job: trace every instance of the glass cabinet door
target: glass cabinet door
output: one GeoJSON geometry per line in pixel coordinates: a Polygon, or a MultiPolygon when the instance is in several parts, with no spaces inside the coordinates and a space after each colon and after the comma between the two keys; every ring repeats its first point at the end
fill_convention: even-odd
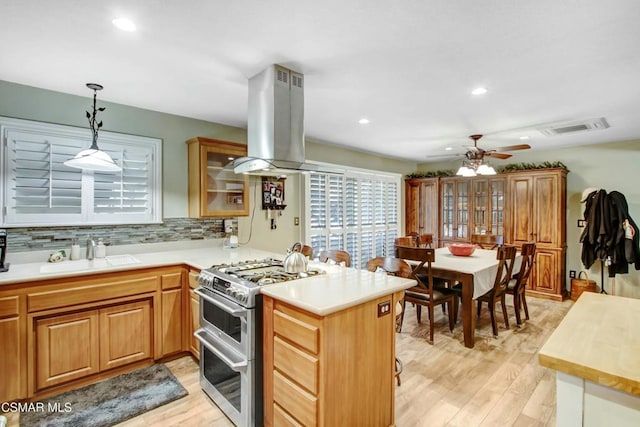
{"type": "Polygon", "coordinates": [[[465,180],[466,181],[458,181],[456,187],[456,199],[457,219],[456,238],[461,239],[468,239],[469,237],[469,182],[465,180]]]}
{"type": "Polygon", "coordinates": [[[500,235],[504,235],[504,215],[505,193],[505,182],[502,178],[501,180],[490,180],[490,196],[491,218],[490,230],[491,234],[500,235]]]}
{"type": "Polygon", "coordinates": [[[447,182],[442,181],[442,239],[450,239],[454,237],[454,211],[455,197],[454,199],[455,182],[451,181],[447,182]]]}
{"type": "Polygon", "coordinates": [[[240,174],[235,174],[231,163],[234,159],[246,156],[247,150],[246,145],[202,137],[197,137],[187,141],[188,151],[188,184],[189,216],[193,218],[245,216],[249,215],[249,183],[248,176],[240,174]]]}
{"type": "Polygon", "coordinates": [[[247,209],[246,204],[248,200],[245,196],[245,190],[246,184],[244,175],[235,174],[232,168],[225,168],[226,165],[235,158],[232,153],[228,153],[215,151],[210,147],[203,147],[205,152],[206,160],[206,210],[209,212],[225,212],[225,215],[229,215],[235,212],[245,212],[247,209]]]}
{"type": "Polygon", "coordinates": [[[487,180],[475,180],[473,183],[473,213],[474,211],[473,220],[473,234],[487,234],[489,228],[487,223],[488,221],[488,205],[489,201],[488,186],[487,180]]]}

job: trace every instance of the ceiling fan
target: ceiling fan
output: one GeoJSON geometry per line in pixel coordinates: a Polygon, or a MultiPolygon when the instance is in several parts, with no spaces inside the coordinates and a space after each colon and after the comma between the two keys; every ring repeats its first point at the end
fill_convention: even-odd
{"type": "Polygon", "coordinates": [[[486,157],[491,157],[501,159],[506,159],[512,157],[512,155],[504,152],[528,149],[532,148],[527,144],[520,144],[496,148],[489,150],[485,150],[477,146],[477,142],[484,136],[481,134],[475,134],[468,137],[474,141],[474,146],[466,146],[468,149],[464,155],[470,161],[476,162],[481,161],[486,157]]]}

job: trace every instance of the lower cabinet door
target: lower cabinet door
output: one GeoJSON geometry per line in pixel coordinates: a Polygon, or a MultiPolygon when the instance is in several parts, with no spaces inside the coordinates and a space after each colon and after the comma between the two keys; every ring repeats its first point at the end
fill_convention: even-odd
{"type": "Polygon", "coordinates": [[[162,356],[183,351],[182,336],[183,338],[183,324],[182,320],[183,316],[182,311],[183,303],[182,296],[183,294],[181,289],[166,290],[162,292],[162,312],[161,316],[162,320],[162,356]]]}
{"type": "Polygon", "coordinates": [[[20,324],[18,316],[6,319],[0,319],[0,337],[2,337],[2,348],[0,358],[0,397],[0,402],[6,402],[25,397],[23,394],[23,378],[27,376],[24,370],[26,362],[22,357],[23,338],[20,332],[20,324]]]}
{"type": "Polygon", "coordinates": [[[194,337],[194,332],[199,329],[200,325],[199,314],[199,297],[191,288],[189,291],[190,299],[189,298],[190,309],[189,339],[190,347],[190,351],[195,357],[199,359],[200,355],[200,346],[199,342],[195,336],[194,337]]]}
{"type": "Polygon", "coordinates": [[[106,370],[141,360],[153,357],[152,350],[151,302],[147,300],[105,308],[99,310],[100,322],[100,371],[106,370]]]}
{"type": "Polygon", "coordinates": [[[99,344],[98,311],[93,310],[83,312],[40,319],[35,321],[36,335],[36,386],[38,390],[96,373],[99,371],[99,361],[98,354],[99,344]]]}

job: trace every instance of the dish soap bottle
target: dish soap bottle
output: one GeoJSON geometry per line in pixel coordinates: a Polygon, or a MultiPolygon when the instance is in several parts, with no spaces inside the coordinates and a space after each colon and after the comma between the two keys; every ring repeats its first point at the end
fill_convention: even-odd
{"type": "Polygon", "coordinates": [[[80,258],[80,247],[78,243],[77,239],[73,239],[72,242],[70,257],[71,260],[79,260],[80,258]]]}
{"type": "Polygon", "coordinates": [[[106,256],[106,247],[103,242],[102,238],[99,238],[97,244],[95,248],[95,258],[105,258],[106,256]]]}

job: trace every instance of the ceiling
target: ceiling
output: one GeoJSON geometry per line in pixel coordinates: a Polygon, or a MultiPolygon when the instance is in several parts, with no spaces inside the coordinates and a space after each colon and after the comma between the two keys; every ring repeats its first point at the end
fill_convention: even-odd
{"type": "Polygon", "coordinates": [[[1,80],[90,97],[85,82],[96,82],[105,86],[97,99],[246,128],[248,79],[274,62],[305,74],[305,131],[307,138],[418,162],[442,160],[431,156],[463,153],[472,133],[485,134],[479,145],[486,149],[526,142],[536,149],[640,139],[640,24],[640,2],[633,0],[537,0],[410,0],[399,2],[364,0],[328,0],[317,2],[301,0],[171,1],[58,0],[54,2],[12,0],[0,2],[1,80]],[[545,137],[538,129],[605,117],[610,128],[545,137]],[[121,32],[110,21],[125,15],[137,24],[137,32],[121,32]],[[475,87],[486,87],[489,91],[483,96],[470,95],[475,87]],[[371,122],[364,126],[357,122],[366,116],[371,122]]]}

